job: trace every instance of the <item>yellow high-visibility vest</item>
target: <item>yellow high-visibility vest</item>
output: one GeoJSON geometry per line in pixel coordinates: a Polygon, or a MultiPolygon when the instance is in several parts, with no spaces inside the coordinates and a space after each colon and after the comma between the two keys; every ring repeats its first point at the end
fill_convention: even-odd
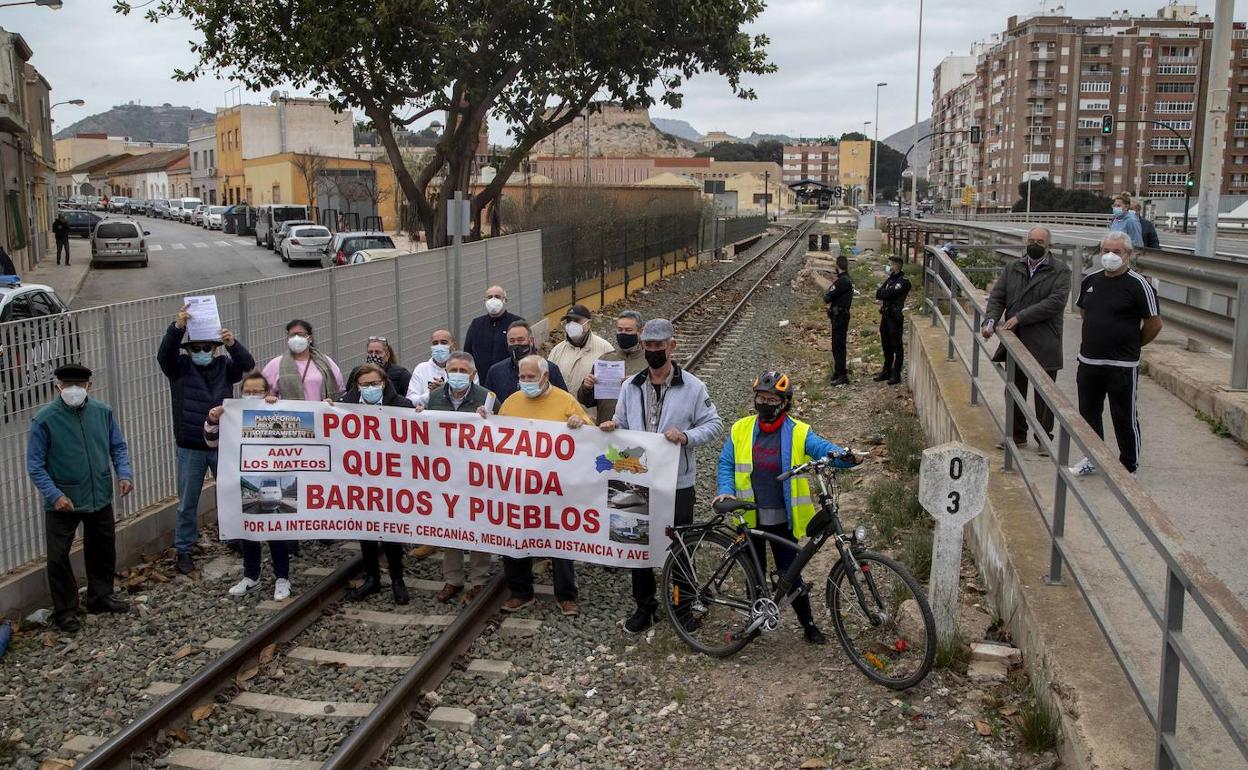
{"type": "MultiPolygon", "coordinates": [[[[754,495],[751,482],[753,441],[757,415],[750,415],[739,420],[734,424],[731,433],[734,449],[735,477],[735,495],[738,499],[753,501],[754,495]]],[[[816,513],[808,479],[804,476],[794,476],[789,479],[789,518],[792,531],[796,538],[805,537],[807,525],[816,513]]],[[[812,459],[806,456],[805,445],[810,428],[807,423],[791,418],[793,423],[789,463],[791,469],[812,459]]],[[[756,526],[756,511],[745,511],[747,526],[756,526]]]]}

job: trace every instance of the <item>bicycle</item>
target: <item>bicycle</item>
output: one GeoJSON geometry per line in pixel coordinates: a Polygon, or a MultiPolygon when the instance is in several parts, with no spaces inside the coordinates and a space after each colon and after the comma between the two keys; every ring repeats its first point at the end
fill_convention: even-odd
{"type": "Polygon", "coordinates": [[[714,504],[715,516],[705,521],[670,527],[665,531],[671,541],[662,572],[668,617],[679,637],[693,649],[716,658],[733,655],[762,633],[777,629],[780,612],[812,587],[808,584],[797,585],[802,568],[831,540],[841,556],[826,578],[826,599],[838,640],[854,664],[870,679],[891,689],[904,690],[919,684],[931,669],[936,651],[935,619],[921,587],[903,564],[865,547],[866,530],[861,526],[846,534],[839,519],[839,487],[833,462],[845,457],[824,457],[793,468],[779,476],[781,483],[798,474],[808,474],[818,491],[818,511],[806,528],[809,539],[805,546],[747,526],[743,512],[757,509],[753,503],[729,498],[714,504]],[[770,575],[770,596],[765,589],[764,568],[751,544],[752,537],[768,540],[799,552],[785,575],[770,575]]]}

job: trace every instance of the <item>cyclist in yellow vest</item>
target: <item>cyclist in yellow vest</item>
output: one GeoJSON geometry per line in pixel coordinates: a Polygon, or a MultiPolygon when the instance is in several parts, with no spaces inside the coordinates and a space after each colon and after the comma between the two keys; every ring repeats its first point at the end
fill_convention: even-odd
{"type": "MultiPolygon", "coordinates": [[[[791,417],[788,412],[792,401],[792,383],[787,375],[769,370],[759,375],[753,385],[755,414],[740,419],[734,424],[720,456],[718,466],[718,500],[730,498],[753,501],[759,509],[745,512],[748,526],[794,541],[806,535],[806,527],[817,511],[808,480],[798,475],[783,483],[777,478],[782,472],[816,458],[832,455],[852,457],[847,450],[820,437],[807,424],[791,417]]],[[[803,594],[792,605],[803,628],[806,640],[813,644],[825,644],[828,640],[814,622],[809,595],[803,594]]],[[[771,548],[777,572],[783,574],[794,560],[797,551],[773,543],[771,548]]],[[[766,541],[760,538],[752,542],[760,564],[766,565],[766,541]]],[[[853,467],[857,462],[845,458],[835,463],[840,467],[853,467]]]]}

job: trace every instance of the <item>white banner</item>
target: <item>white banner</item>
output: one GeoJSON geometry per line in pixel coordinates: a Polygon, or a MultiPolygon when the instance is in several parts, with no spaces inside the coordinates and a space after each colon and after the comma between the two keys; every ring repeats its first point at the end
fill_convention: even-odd
{"type": "Polygon", "coordinates": [[[222,416],[217,493],[221,539],[367,539],[416,543],[517,556],[549,556],[621,566],[661,566],[666,548],[665,529],[672,523],[679,448],[658,434],[630,431],[603,432],[589,425],[572,431],[562,423],[470,414],[303,401],[256,402],[230,399],[222,416]]]}

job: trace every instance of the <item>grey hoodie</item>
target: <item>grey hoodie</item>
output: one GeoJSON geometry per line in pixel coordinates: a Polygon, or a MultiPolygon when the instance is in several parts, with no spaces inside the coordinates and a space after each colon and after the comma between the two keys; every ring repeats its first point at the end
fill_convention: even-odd
{"type": "MultiPolygon", "coordinates": [[[[681,449],[680,460],[676,486],[680,489],[693,486],[696,478],[695,447],[717,440],[722,428],[722,422],[703,382],[673,363],[672,379],[659,416],[659,433],[671,428],[677,428],[686,434],[688,441],[681,449]]],[[[644,369],[636,375],[624,381],[616,408],[614,418],[621,429],[646,431],[647,427],[645,416],[645,400],[644,388],[649,387],[649,369],[644,369]]]]}

